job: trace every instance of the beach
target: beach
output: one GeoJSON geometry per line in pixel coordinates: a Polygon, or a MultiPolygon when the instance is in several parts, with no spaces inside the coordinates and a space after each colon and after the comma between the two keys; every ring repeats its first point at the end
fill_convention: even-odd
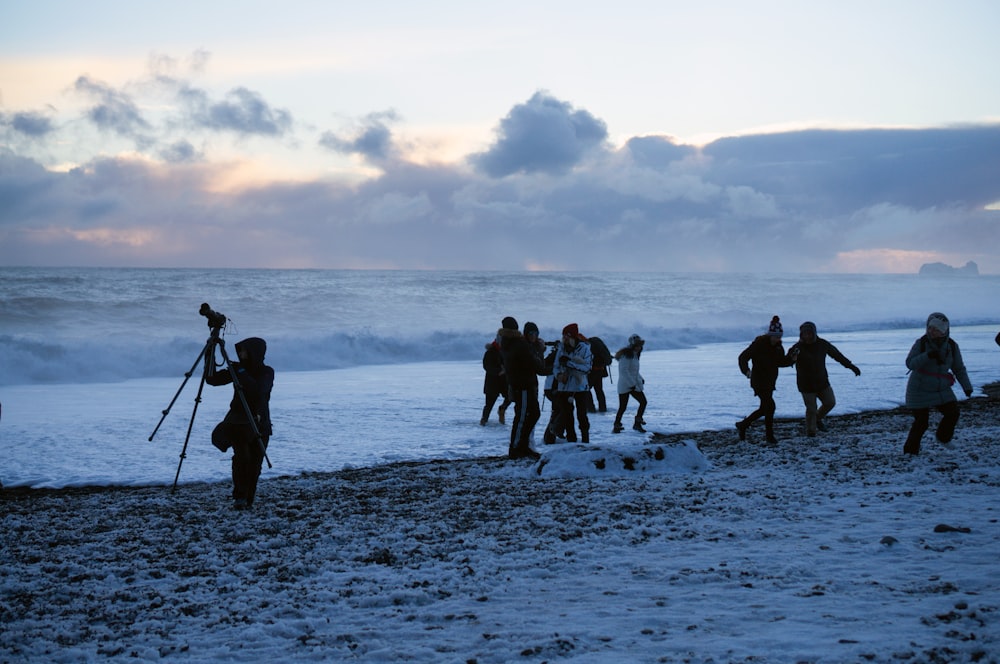
{"type": "Polygon", "coordinates": [[[227,482],[142,487],[18,488],[1,491],[3,546],[0,661],[173,660],[177,661],[712,662],[997,661],[1000,650],[1000,404],[993,389],[964,402],[956,438],[948,447],[933,441],[933,421],[920,457],[901,454],[911,417],[903,408],[829,416],[830,431],[812,439],[800,434],[801,419],[783,418],[777,423],[778,446],[763,446],[759,428],[740,444],[734,429],[670,435],[623,435],[597,445],[544,445],[539,463],[497,457],[400,463],[262,479],[254,511],[233,512],[227,482]]]}

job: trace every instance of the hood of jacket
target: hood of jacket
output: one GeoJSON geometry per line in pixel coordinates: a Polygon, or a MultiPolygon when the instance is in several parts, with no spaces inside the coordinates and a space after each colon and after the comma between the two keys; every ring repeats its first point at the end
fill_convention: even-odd
{"type": "Polygon", "coordinates": [[[266,340],[256,337],[251,337],[236,343],[235,347],[238,355],[245,350],[247,359],[245,363],[248,369],[252,371],[263,367],[266,351],[266,340]]]}

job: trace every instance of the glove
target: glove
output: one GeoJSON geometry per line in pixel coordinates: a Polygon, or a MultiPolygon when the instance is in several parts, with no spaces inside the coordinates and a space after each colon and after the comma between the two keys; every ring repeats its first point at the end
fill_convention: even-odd
{"type": "Polygon", "coordinates": [[[748,370],[744,372],[743,372],[746,378],[749,379],[751,378],[751,372],[752,371],[748,370]]]}
{"type": "Polygon", "coordinates": [[[939,352],[935,349],[928,352],[928,357],[931,359],[939,361],[941,360],[941,356],[939,352]]]}
{"type": "Polygon", "coordinates": [[[855,376],[859,376],[861,375],[861,371],[857,366],[853,365],[849,369],[854,372],[855,376]]]}
{"type": "Polygon", "coordinates": [[[559,364],[562,365],[566,365],[569,363],[570,359],[567,355],[562,355],[559,359],[559,364]]]}
{"type": "Polygon", "coordinates": [[[971,398],[973,394],[973,390],[965,390],[965,395],[967,398],[971,398]]]}

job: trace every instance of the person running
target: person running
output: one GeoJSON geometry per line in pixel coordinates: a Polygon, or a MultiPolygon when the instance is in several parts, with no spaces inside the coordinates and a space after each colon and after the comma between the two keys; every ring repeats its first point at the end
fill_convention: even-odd
{"type": "Polygon", "coordinates": [[[973,390],[958,344],[950,337],[950,322],[943,313],[933,312],[927,319],[925,335],[915,341],[906,358],[906,365],[910,372],[906,389],[905,405],[912,410],[914,419],[904,446],[904,454],[919,455],[922,436],[929,426],[929,410],[933,407],[942,413],[942,419],[936,430],[935,437],[940,443],[947,444],[952,440],[959,417],[959,409],[952,385],[958,380],[967,398],[972,396],[973,390]]]}
{"type": "Polygon", "coordinates": [[[800,339],[789,349],[788,354],[796,369],[797,387],[802,396],[805,407],[806,436],[815,437],[818,431],[826,432],[827,428],[823,419],[836,405],[835,394],[830,384],[826,364],[827,355],[858,376],[862,375],[860,369],[844,356],[834,345],[822,338],[818,337],[816,325],[811,320],[800,325],[800,339]],[[821,405],[817,410],[817,399],[821,405]]]}
{"type": "Polygon", "coordinates": [[[739,354],[738,361],[740,371],[748,378],[755,395],[759,398],[759,407],[744,419],[736,423],[740,441],[746,440],[746,432],[753,422],[762,417],[765,421],[765,441],[770,444],[778,443],[774,435],[774,417],[776,406],[773,396],[780,367],[791,366],[791,358],[786,357],[782,345],[782,325],[778,316],[773,316],[766,333],[755,338],[747,348],[739,354]]]}
{"type": "Polygon", "coordinates": [[[613,433],[621,433],[624,429],[622,422],[622,418],[627,408],[630,397],[635,399],[639,403],[632,429],[645,434],[643,415],[647,405],[647,400],[644,394],[644,380],[640,373],[640,358],[644,345],[644,340],[637,334],[632,334],[628,339],[627,346],[618,350],[614,356],[618,363],[618,394],[619,404],[613,427],[613,433]]]}

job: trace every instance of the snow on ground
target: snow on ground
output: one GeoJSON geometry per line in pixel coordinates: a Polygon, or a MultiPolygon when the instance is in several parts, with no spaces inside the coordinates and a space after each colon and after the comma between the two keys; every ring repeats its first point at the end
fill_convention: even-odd
{"type": "Polygon", "coordinates": [[[950,448],[939,445],[928,432],[921,457],[904,457],[900,450],[911,418],[902,409],[829,418],[832,431],[812,440],[799,435],[797,420],[779,423],[777,447],[735,440],[735,431],[643,436],[632,431],[597,445],[546,445],[539,463],[493,458],[394,464],[293,477],[264,477],[253,512],[233,512],[225,483],[146,487],[45,490],[9,489],[0,493],[3,544],[0,571],[0,661],[78,662],[102,660],[448,662],[990,662],[1000,658],[1000,404],[979,396],[963,404],[958,436],[950,448]]]}

